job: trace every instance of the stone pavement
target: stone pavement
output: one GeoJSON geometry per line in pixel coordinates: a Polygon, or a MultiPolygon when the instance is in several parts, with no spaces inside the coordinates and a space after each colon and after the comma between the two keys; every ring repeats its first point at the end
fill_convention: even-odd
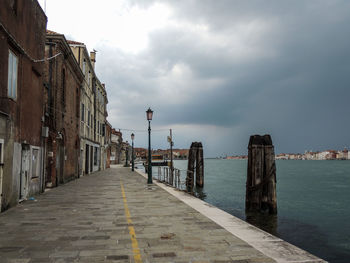
{"type": "Polygon", "coordinates": [[[220,263],[233,262],[237,263],[276,262],[258,251],[240,239],[231,234],[192,208],[188,206],[156,185],[147,186],[146,179],[135,172],[131,172],[129,168],[114,168],[86,176],[53,189],[37,197],[36,201],[26,201],[0,215],[0,263],[57,262],[182,262],[220,263]]]}

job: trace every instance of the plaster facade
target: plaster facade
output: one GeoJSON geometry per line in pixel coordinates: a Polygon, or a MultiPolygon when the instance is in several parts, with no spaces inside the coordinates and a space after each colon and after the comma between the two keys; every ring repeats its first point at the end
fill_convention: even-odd
{"type": "Polygon", "coordinates": [[[106,151],[104,143],[105,139],[106,107],[107,102],[107,96],[104,85],[101,84],[95,73],[96,52],[91,52],[89,56],[87,48],[83,43],[72,41],[68,41],[71,49],[84,75],[83,85],[82,86],[80,100],[80,154],[81,166],[80,175],[88,174],[100,170],[105,169],[106,165],[106,151]]]}

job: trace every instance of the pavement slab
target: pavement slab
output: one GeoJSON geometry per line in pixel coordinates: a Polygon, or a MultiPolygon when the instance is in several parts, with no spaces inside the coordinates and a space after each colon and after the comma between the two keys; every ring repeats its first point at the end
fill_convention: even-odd
{"type": "Polygon", "coordinates": [[[148,186],[145,178],[127,168],[119,167],[91,174],[53,189],[35,197],[35,201],[25,201],[0,215],[0,262],[24,262],[28,263],[41,262],[166,262],[244,263],[269,263],[275,261],[186,204],[157,185],[148,186]]]}

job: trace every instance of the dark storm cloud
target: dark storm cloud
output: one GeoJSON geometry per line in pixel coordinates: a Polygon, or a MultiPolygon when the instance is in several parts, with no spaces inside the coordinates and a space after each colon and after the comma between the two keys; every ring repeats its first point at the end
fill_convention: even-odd
{"type": "MultiPolygon", "coordinates": [[[[187,125],[198,126],[198,132],[201,132],[201,125],[210,125],[215,127],[232,129],[235,138],[246,138],[255,133],[272,133],[279,145],[279,151],[301,151],[308,149],[338,148],[350,145],[349,99],[350,95],[350,3],[346,1],[214,1],[162,1],[173,8],[172,20],[178,23],[151,33],[148,49],[137,55],[126,55],[116,50],[109,50],[109,58],[101,62],[101,77],[109,81],[110,109],[115,109],[132,124],[131,119],[151,104],[157,109],[158,125],[170,126],[175,125],[187,125]]],[[[226,152],[230,152],[230,147],[245,151],[246,143],[236,142],[232,139],[231,145],[217,140],[218,147],[226,148],[226,152]]],[[[140,6],[146,8],[156,1],[135,1],[140,6]]],[[[118,117],[114,125],[118,126],[118,117]]]]}

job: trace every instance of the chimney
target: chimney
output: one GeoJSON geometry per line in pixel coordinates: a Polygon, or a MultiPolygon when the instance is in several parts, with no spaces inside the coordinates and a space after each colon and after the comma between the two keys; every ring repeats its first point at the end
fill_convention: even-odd
{"type": "Polygon", "coordinates": [[[93,67],[95,70],[96,55],[96,50],[92,50],[94,51],[90,52],[90,59],[93,67]]]}

